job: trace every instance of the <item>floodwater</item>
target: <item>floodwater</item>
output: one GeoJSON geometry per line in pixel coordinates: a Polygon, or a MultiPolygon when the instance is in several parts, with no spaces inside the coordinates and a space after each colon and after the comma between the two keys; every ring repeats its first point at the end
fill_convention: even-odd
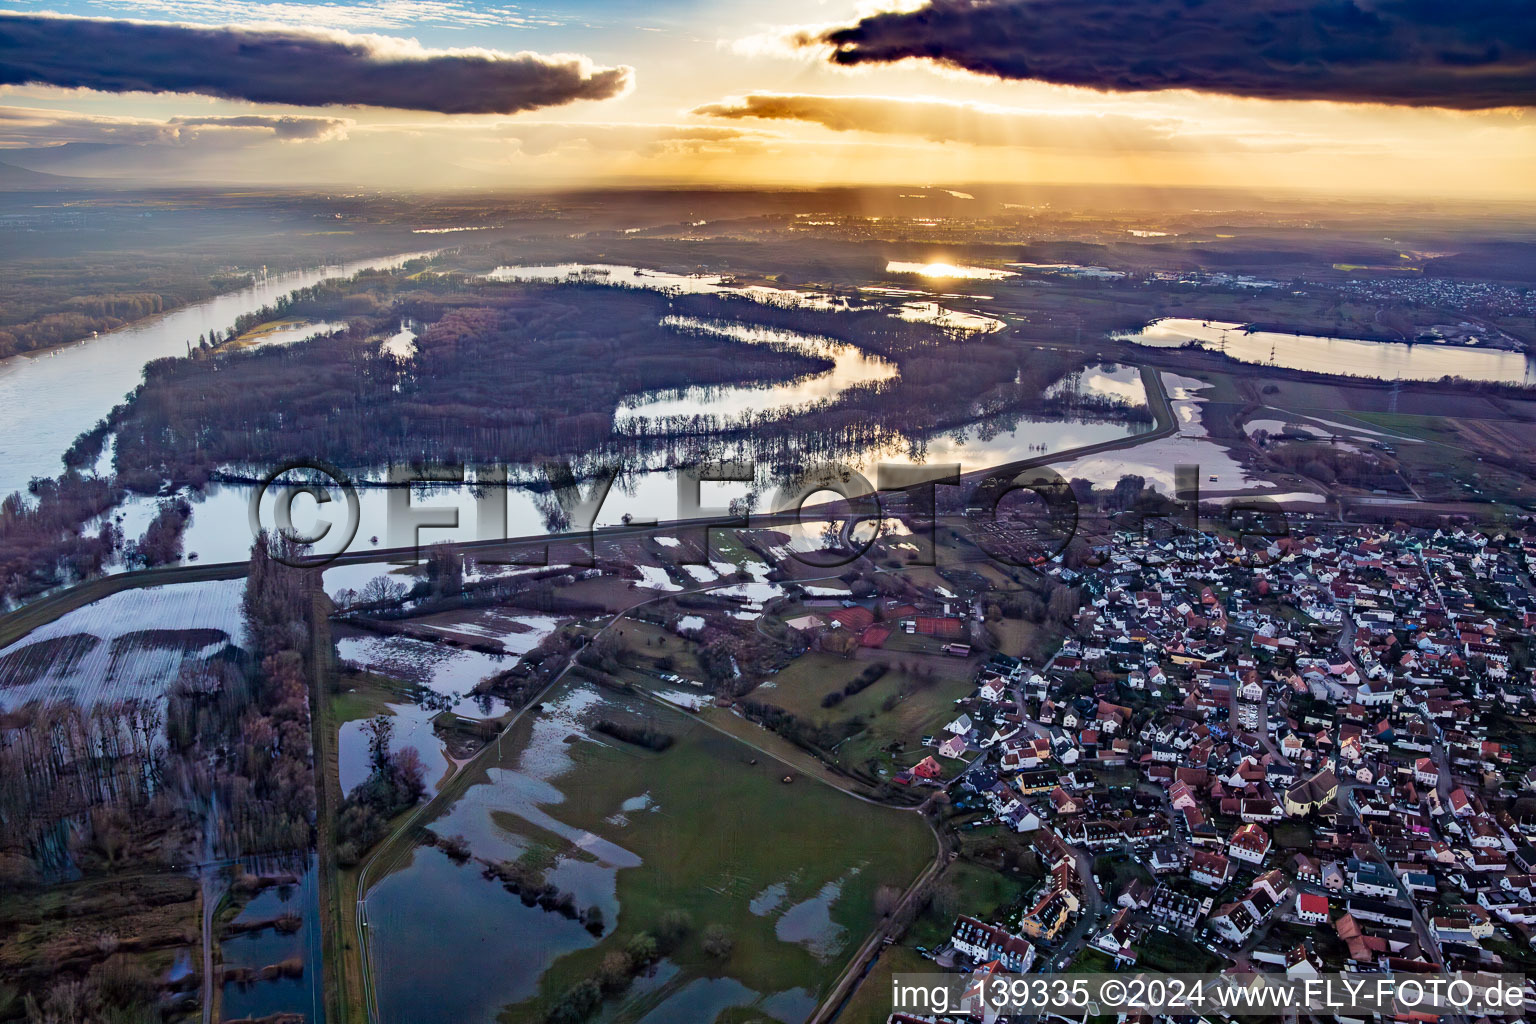
{"type": "Polygon", "coordinates": [[[238,646],[245,641],[242,608],[244,579],[160,586],[119,592],[69,612],[0,650],[0,708],[19,706],[35,699],[46,704],[72,702],[85,707],[130,697],[162,699],[183,658],[212,655],[230,644],[238,646]]]}
{"type": "MultiPolygon", "coordinates": [[[[313,549],[321,555],[374,549],[493,537],[531,537],[553,532],[551,513],[560,511],[556,498],[527,486],[509,486],[504,514],[495,504],[478,502],[470,484],[391,488],[364,486],[358,489],[359,516],[355,530],[347,531],[345,504],[339,489],[322,505],[306,494],[297,495],[291,513],[296,530],[311,537],[331,528],[313,549]],[[409,527],[413,516],[424,524],[418,533],[409,527]]],[[[976,421],[923,438],[904,438],[847,455],[839,462],[876,485],[879,465],[929,465],[959,463],[963,473],[1085,446],[1129,438],[1146,429],[1146,425],[1094,418],[1010,416],[976,421]]],[[[774,466],[760,462],[754,482],[704,482],[695,488],[657,457],[617,479],[601,505],[595,524],[600,527],[716,515],[732,502],[756,494],[756,509],[771,511],[781,503],[774,466]],[[691,511],[688,500],[704,505],[702,512],[691,511]]],[[[839,369],[803,381],[758,388],[687,389],[670,397],[636,396],[621,406],[619,417],[716,414],[789,407],[852,383],[883,379],[889,365],[881,360],[838,352],[839,369]]],[[[252,539],[249,504],[253,489],[247,486],[210,484],[202,493],[186,493],[194,508],[183,542],[184,560],[204,563],[242,561],[248,558],[252,539]]],[[[1083,396],[1144,407],[1146,395],[1135,366],[1088,367],[1071,385],[1083,396]]],[[[138,538],[156,513],[160,498],[132,497],[116,513],[126,538],[138,538]]],[[[280,488],[271,488],[263,495],[258,522],[271,525],[280,488]]],[[[356,575],[348,585],[358,587],[384,570],[375,565],[347,569],[356,575]]],[[[765,344],[780,332],[729,324],[765,344]]],[[[750,451],[740,444],[722,449],[722,458],[751,459],[750,451]]],[[[328,578],[327,591],[339,589],[328,578]]]]}
{"type": "Polygon", "coordinates": [[[238,347],[245,350],[294,344],[337,331],[344,330],[348,325],[344,322],[320,321],[303,321],[285,324],[266,331],[245,341],[239,342],[238,347]]]}
{"type": "Polygon", "coordinates": [[[831,907],[841,895],[845,882],[843,878],[825,883],[815,896],[784,910],[776,922],[775,932],[780,941],[803,945],[823,962],[830,962],[847,944],[847,930],[832,920],[831,907]]]}
{"type": "Polygon", "coordinates": [[[504,1006],[533,997],[544,970],[560,956],[588,947],[597,941],[580,922],[527,905],[497,882],[484,879],[478,864],[456,865],[437,848],[416,849],[410,869],[385,877],[368,895],[368,921],[381,1019],[389,1022],[450,1021],[460,1024],[490,1024],[504,1006]]]}
{"type": "Polygon", "coordinates": [[[991,333],[1002,329],[1006,325],[1000,320],[975,313],[955,310],[943,307],[939,303],[930,301],[917,301],[902,304],[894,315],[907,322],[932,324],[945,330],[962,333],[991,333]]]}
{"type": "Polygon", "coordinates": [[[419,325],[413,320],[407,319],[402,321],[396,334],[381,343],[381,352],[402,359],[410,359],[416,354],[417,348],[416,340],[419,332],[419,325]]]}
{"type": "MultiPolygon", "coordinates": [[[[416,751],[425,767],[425,780],[429,794],[435,794],[453,766],[444,744],[433,732],[432,722],[439,712],[422,706],[406,702],[385,705],[392,728],[391,749],[397,751],[408,747],[416,751]]],[[[337,750],[341,792],[346,795],[368,779],[371,773],[370,737],[365,728],[369,719],[357,719],[342,724],[338,733],[337,750]]]]}
{"type": "Polygon", "coordinates": [[[364,270],[396,267],[423,252],[325,266],[267,277],[250,286],[68,346],[0,360],[0,495],[24,489],[31,478],[56,476],[62,469],[61,456],[79,434],[92,427],[141,382],[144,364],[157,358],[186,355],[186,344],[213,330],[226,331],[240,315],[257,311],[293,291],[329,279],[351,276],[364,270]]]}
{"type": "Polygon", "coordinates": [[[696,417],[715,417],[723,423],[734,423],[744,417],[782,414],[833,400],[850,388],[896,378],[899,372],[894,364],[835,339],[732,321],[668,315],[660,323],[680,331],[724,337],[744,343],[797,351],[834,361],[832,369],[796,381],[762,386],[690,387],[678,392],[639,396],[621,404],[615,414],[616,427],[642,420],[655,422],[696,417]]]}
{"type": "MultiPolygon", "coordinates": [[[[684,275],[624,265],[571,263],[545,266],[500,266],[485,275],[490,280],[597,284],[618,287],[640,288],[674,294],[736,295],[766,305],[830,311],[873,308],[865,305],[852,305],[847,298],[823,293],[758,286],[742,286],[721,275],[684,275]]],[[[964,333],[986,333],[1000,329],[1005,325],[994,318],[942,308],[937,302],[914,302],[901,305],[892,315],[908,321],[933,323],[948,330],[964,333]]]]}
{"type": "Polygon", "coordinates": [[[885,272],[895,274],[912,274],[932,279],[1001,280],[1019,276],[1017,272],[969,265],[959,265],[940,262],[926,263],[893,260],[888,262],[885,272]]]}
{"type": "MultiPolygon", "coordinates": [[[[229,936],[219,944],[225,968],[248,968],[255,971],[294,960],[303,966],[298,977],[284,977],[247,983],[225,982],[221,995],[222,1020],[260,1019],[279,1014],[301,1014],[312,1024],[324,1024],[322,937],[319,921],[319,893],[315,858],[311,853],[296,885],[267,888],[255,896],[235,919],[236,923],[270,921],[284,914],[296,915],[302,923],[296,932],[288,934],[273,928],[229,936]]],[[[260,873],[262,865],[251,865],[250,869],[260,873]]]]}
{"type": "Polygon", "coordinates": [[[1536,363],[1527,354],[1474,347],[1373,341],[1278,332],[1245,330],[1243,324],[1180,318],[1156,320],[1140,331],[1122,336],[1136,344],[1159,348],[1180,347],[1193,342],[1206,349],[1217,350],[1241,362],[1268,365],[1309,372],[1365,377],[1383,380],[1437,380],[1448,376],[1474,380],[1528,385],[1536,383],[1536,363]]]}
{"type": "MultiPolygon", "coordinates": [[[[525,906],[498,882],[486,879],[475,860],[459,868],[437,848],[416,848],[409,863],[377,883],[367,895],[367,912],[381,1017],[385,1021],[442,1020],[489,1024],[504,1007],[516,1007],[507,1019],[532,1020],[523,1004],[539,993],[541,977],[563,955],[592,946],[599,940],[566,916],[525,906]],[[424,959],[420,954],[422,935],[432,936],[440,957],[424,959]]],[[[618,885],[621,872],[640,869],[644,862],[636,850],[652,851],[658,830],[667,830],[674,811],[648,784],[664,778],[638,772],[596,832],[572,823],[581,812],[562,806],[581,799],[568,791],[578,776],[577,743],[607,743],[587,726],[613,698],[586,684],[577,684],[553,697],[529,723],[526,739],[510,742],[508,768],[489,768],[484,783],[470,786],[431,828],[440,836],[464,835],[476,857],[497,861],[557,850],[545,879],[572,895],[577,908],[599,907],[609,930],[624,920],[618,885]]],[[[754,1008],[758,1018],[796,1024],[815,1010],[816,994],[802,987],[763,991],[730,977],[696,977],[697,967],[663,960],[650,975],[639,977],[622,1000],[609,1000],[595,1020],[712,1021],[730,1007],[754,1008]]],[[[847,952],[854,936],[831,916],[860,866],[845,868],[840,876],[791,889],[798,877],[785,862],[786,884],[774,886],[736,876],[737,860],[725,857],[720,896],[749,906],[779,942],[798,948],[826,965],[847,952]]],[[[722,811],[728,831],[734,816],[722,811]]],[[[721,843],[741,842],[740,834],[721,843]]]]}
{"type": "Polygon", "coordinates": [[[496,268],[485,275],[490,280],[593,284],[642,289],[673,294],[738,295],[766,305],[831,310],[854,308],[843,299],[824,294],[763,286],[739,286],[723,275],[697,274],[688,275],[624,265],[567,263],[541,266],[505,266],[496,268]]]}
{"type": "Polygon", "coordinates": [[[688,983],[658,1007],[639,1019],[638,1024],[675,1024],[680,1021],[705,1022],[716,1020],[723,1012],[734,1007],[750,1008],[784,1024],[798,1024],[808,1018],[816,1006],[815,996],[804,990],[790,990],[766,998],[733,978],[696,978],[688,983]]]}
{"type": "Polygon", "coordinates": [[[1202,392],[1211,386],[1203,381],[1164,371],[1161,375],[1178,427],[1177,434],[1128,448],[1086,456],[1070,463],[1056,464],[1053,468],[1065,478],[1085,478],[1102,487],[1112,486],[1122,475],[1139,475],[1164,494],[1173,494],[1175,486],[1175,469],[1179,464],[1198,466],[1201,489],[1207,491],[1229,491],[1270,485],[1254,480],[1225,448],[1210,439],[1201,421],[1202,392]]]}
{"type": "MultiPolygon", "coordinates": [[[[444,698],[462,698],[482,679],[516,665],[516,657],[457,648],[399,635],[362,634],[358,635],[339,635],[336,642],[338,657],[372,671],[424,687],[444,698]]],[[[471,710],[466,717],[476,717],[471,710]]]]}
{"type": "MultiPolygon", "coordinates": [[[[368,894],[368,920],[383,1021],[442,1020],[469,1023],[494,1021],[500,1008],[535,996],[541,976],[556,959],[599,941],[578,921],[525,904],[496,881],[484,879],[476,862],[457,867],[437,848],[418,848],[408,867],[381,880],[368,894]],[[421,956],[422,936],[430,936],[452,955],[447,959],[421,956]],[[507,944],[515,936],[515,953],[507,944]]],[[[550,781],[573,769],[567,750],[570,738],[587,734],[582,715],[602,699],[592,688],[577,686],[546,703],[544,712],[531,721],[531,733],[513,769],[491,768],[487,784],[471,786],[432,827],[440,836],[465,835],[476,855],[493,860],[515,860],[529,848],[530,838],[499,825],[492,814],[509,814],[568,841],[575,853],[562,854],[545,879],[572,893],[579,906],[600,906],[610,927],[618,918],[616,871],[641,863],[637,857],[617,844],[562,823],[544,808],[558,806],[565,797],[550,781]]]]}

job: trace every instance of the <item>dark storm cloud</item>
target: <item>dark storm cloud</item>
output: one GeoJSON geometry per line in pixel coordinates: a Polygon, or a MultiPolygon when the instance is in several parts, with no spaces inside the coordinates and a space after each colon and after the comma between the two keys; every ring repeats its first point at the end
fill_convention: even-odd
{"type": "Polygon", "coordinates": [[[413,41],[335,31],[202,26],[49,16],[0,14],[0,84],[37,84],[112,92],[174,92],[297,106],[357,105],[463,114],[509,114],[581,100],[609,99],[623,92],[629,83],[630,68],[599,68],[578,56],[469,50],[428,50],[413,41]]]}
{"type": "Polygon", "coordinates": [[[1536,0],[1135,0],[932,0],[914,11],[875,13],[852,25],[801,38],[802,43],[832,45],[832,62],[853,65],[921,58],[1004,79],[1025,79],[1114,91],[1189,89],[1251,97],[1365,102],[1472,109],[1536,104],[1536,0]]]}

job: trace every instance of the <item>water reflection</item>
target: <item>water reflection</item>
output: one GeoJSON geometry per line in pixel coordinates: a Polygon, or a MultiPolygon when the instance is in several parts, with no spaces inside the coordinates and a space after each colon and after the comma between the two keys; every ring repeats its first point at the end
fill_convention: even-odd
{"type": "MultiPolygon", "coordinates": [[[[486,275],[489,280],[595,284],[651,290],[671,294],[735,295],[766,305],[820,310],[830,312],[876,308],[852,303],[845,297],[818,292],[786,289],[757,285],[737,285],[727,276],[704,274],[686,275],[624,265],[571,263],[545,266],[505,266],[496,268],[486,275]]],[[[915,302],[902,305],[892,315],[910,322],[932,323],[944,329],[962,333],[985,333],[1001,329],[1005,325],[994,318],[947,309],[934,302],[915,302]]]]}
{"type": "Polygon", "coordinates": [[[749,414],[759,416],[801,410],[810,405],[834,399],[849,388],[892,379],[900,373],[894,364],[838,340],[791,331],[731,321],[668,315],[661,323],[680,332],[712,335],[746,343],[796,351],[831,360],[834,365],[829,371],[789,383],[756,386],[690,387],[678,393],[638,396],[622,403],[615,414],[616,427],[639,420],[658,421],[712,416],[722,422],[733,422],[749,414]]]}
{"type": "Polygon", "coordinates": [[[1239,323],[1178,318],[1156,320],[1141,330],[1121,337],[1143,346],[1166,348],[1193,345],[1222,353],[1241,362],[1269,365],[1310,372],[1391,380],[1438,380],[1445,377],[1526,385],[1536,383],[1536,368],[1528,354],[1439,344],[1414,344],[1249,330],[1239,323]]]}
{"type": "Polygon", "coordinates": [[[888,261],[885,272],[896,274],[912,274],[936,279],[1000,280],[1020,276],[1015,272],[968,265],[959,265],[941,262],[923,263],[904,261],[888,261]]]}
{"type": "Polygon", "coordinates": [[[150,360],[187,354],[187,346],[212,330],[225,331],[239,316],[261,310],[288,293],[329,279],[350,277],[364,270],[394,268],[427,253],[410,253],[267,276],[253,285],[65,347],[15,356],[0,362],[0,495],[24,489],[33,476],[53,477],[62,470],[61,457],[78,435],[92,427],[141,382],[143,368],[150,360]]]}

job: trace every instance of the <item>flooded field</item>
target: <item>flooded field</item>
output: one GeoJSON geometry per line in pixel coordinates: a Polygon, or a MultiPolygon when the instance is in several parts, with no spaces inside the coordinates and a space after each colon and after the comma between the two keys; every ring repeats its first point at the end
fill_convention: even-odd
{"type": "Polygon", "coordinates": [[[0,651],[0,709],[36,700],[48,703],[71,701],[84,706],[130,697],[159,698],[174,678],[183,658],[212,655],[232,644],[238,647],[243,641],[243,579],[167,586],[122,591],[72,611],[0,651]]]}
{"type": "Polygon", "coordinates": [[[439,836],[464,835],[475,859],[457,866],[438,848],[417,848],[409,864],[374,886],[367,903],[383,1020],[425,1019],[541,1021],[547,1005],[640,933],[667,934],[662,921],[687,917],[686,932],[604,1006],[598,1019],[614,1021],[709,1021],[733,1006],[787,1024],[805,1019],[846,954],[874,924],[873,895],[882,884],[903,888],[934,853],[931,836],[917,815],[864,804],[785,768],[676,710],[576,683],[567,685],[509,736],[502,761],[431,826],[439,836]],[[516,863],[568,896],[569,913],[529,905],[482,869],[486,863],[516,863]],[[675,737],[662,753],[613,738],[596,728],[603,719],[642,724],[675,737]],[[450,947],[429,971],[414,953],[419,935],[430,933],[450,947]],[[509,959],[497,938],[514,930],[519,937],[518,956],[509,959]],[[773,845],[758,841],[766,829],[779,838],[773,845]],[[706,949],[705,938],[729,938],[706,949]]]}
{"type": "Polygon", "coordinates": [[[1437,380],[1447,377],[1528,385],[1536,383],[1536,367],[1529,356],[1520,353],[1470,347],[1432,344],[1412,344],[1314,336],[1304,334],[1249,330],[1239,323],[1178,318],[1159,320],[1124,338],[1142,346],[1165,348],[1193,345],[1220,352],[1238,361],[1319,373],[1358,376],[1384,380],[1437,380]]]}
{"type": "Polygon", "coordinates": [[[1084,477],[1099,486],[1112,486],[1123,474],[1139,475],[1166,495],[1174,492],[1176,466],[1191,464],[1198,466],[1202,491],[1229,491],[1273,486],[1253,478],[1232,456],[1228,450],[1210,439],[1201,421],[1202,392],[1210,387],[1204,381],[1164,371],[1161,376],[1170,398],[1178,430],[1174,436],[1154,440],[1130,448],[1093,455],[1067,463],[1054,464],[1053,468],[1067,478],[1084,477]]]}
{"type": "MultiPolygon", "coordinates": [[[[503,700],[470,694],[474,686],[487,677],[515,666],[518,656],[529,652],[567,620],[553,616],[514,612],[494,607],[464,609],[411,620],[411,628],[457,643],[469,642],[499,647],[505,654],[492,654],[406,636],[388,636],[341,628],[337,640],[338,656],[372,673],[402,682],[423,692],[417,699],[389,700],[381,710],[391,718],[395,748],[411,747],[421,758],[430,791],[435,791],[456,765],[447,742],[434,731],[434,720],[445,711],[472,722],[498,718],[510,710],[503,700]]],[[[367,779],[371,768],[367,718],[343,722],[338,735],[338,769],[344,794],[367,779]]]]}
{"type": "MultiPolygon", "coordinates": [[[[297,873],[298,883],[267,887],[250,899],[226,928],[233,933],[220,942],[224,980],[221,993],[222,1021],[259,1020],[286,1013],[302,1014],[309,1023],[325,1024],[325,1008],[318,884],[314,857],[310,855],[297,873]]],[[[263,864],[251,865],[252,871],[262,871],[263,864]]]]}
{"type": "MultiPolygon", "coordinates": [[[[960,462],[965,472],[1092,444],[1128,438],[1146,429],[1145,425],[1098,419],[1010,416],[973,423],[927,437],[867,448],[842,461],[874,481],[879,463],[905,465],[960,462]]],[[[194,510],[184,536],[183,561],[230,562],[248,559],[252,537],[249,508],[253,487],[212,484],[199,494],[187,493],[194,510]]],[[[293,523],[300,532],[317,533],[329,522],[335,527],[315,548],[318,553],[359,552],[391,546],[390,523],[408,521],[399,513],[391,514],[391,503],[403,506],[402,491],[366,486],[358,488],[359,516],[355,531],[343,535],[345,516],[338,500],[321,507],[309,495],[299,494],[292,505],[293,523]],[[347,540],[345,548],[338,546],[337,537],[347,540]]],[[[687,516],[677,472],[655,467],[618,478],[601,507],[596,526],[619,526],[628,520],[670,521],[687,516]]],[[[469,483],[461,486],[425,485],[411,489],[410,506],[438,520],[456,520],[457,525],[427,525],[419,531],[420,544],[481,537],[481,508],[469,483]]],[[[509,487],[502,537],[536,537],[551,531],[551,495],[527,486],[509,487]]],[[[761,462],[754,485],[727,483],[706,487],[705,505],[722,506],[755,490],[761,499],[758,508],[769,508],[779,485],[774,466],[761,462]]],[[[125,534],[137,537],[154,517],[160,499],[131,498],[118,511],[125,534]]],[[[263,496],[260,517],[270,524],[278,493],[274,487],[263,496]]],[[[368,579],[385,569],[362,569],[368,579]]],[[[411,544],[410,530],[398,544],[411,544]]]]}
{"type": "MultiPolygon", "coordinates": [[[[618,287],[640,288],[676,294],[734,295],[767,305],[834,311],[870,307],[851,305],[847,299],[822,293],[751,285],[739,285],[723,275],[684,275],[630,266],[572,263],[548,266],[506,266],[497,268],[486,275],[491,280],[597,284],[618,287]]],[[[900,305],[892,315],[908,321],[933,323],[945,329],[965,333],[984,333],[1000,329],[1004,324],[994,318],[944,308],[935,302],[913,302],[900,305]]]]}

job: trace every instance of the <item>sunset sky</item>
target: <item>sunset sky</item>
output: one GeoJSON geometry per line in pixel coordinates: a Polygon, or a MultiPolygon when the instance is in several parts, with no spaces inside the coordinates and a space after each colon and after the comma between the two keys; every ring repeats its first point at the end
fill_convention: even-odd
{"type": "Polygon", "coordinates": [[[1536,195],[1536,119],[1536,5],[1525,0],[1308,2],[1298,0],[916,0],[880,6],[844,0],[785,0],[779,3],[599,0],[528,6],[453,0],[381,0],[371,3],[260,3],[241,0],[95,0],[48,4],[0,3],[0,135],[0,160],[63,174],[100,174],[248,183],[517,187],[634,182],[793,184],[1043,182],[1274,187],[1454,196],[1536,195]]]}

